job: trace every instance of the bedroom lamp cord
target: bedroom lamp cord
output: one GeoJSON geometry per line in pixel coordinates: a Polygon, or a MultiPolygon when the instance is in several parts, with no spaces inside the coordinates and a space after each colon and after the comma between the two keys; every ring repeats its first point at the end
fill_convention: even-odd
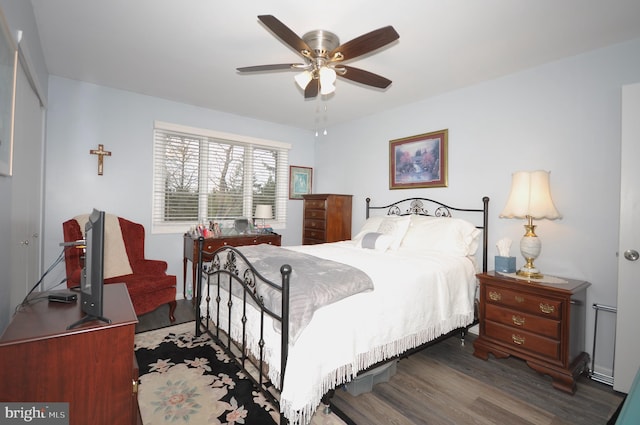
{"type": "MultiPolygon", "coordinates": [[[[22,302],[17,305],[14,312],[14,316],[19,310],[19,309],[29,304],[29,302],[34,301],[40,299],[44,299],[47,297],[36,297],[29,301],[29,296],[42,282],[46,275],[54,269],[64,258],[64,248],[58,257],[44,273],[41,277],[36,283],[29,291],[26,295],[22,302]]],[[[65,276],[58,284],[54,285],[51,289],[52,289],[62,284],[67,280],[65,276]]]]}

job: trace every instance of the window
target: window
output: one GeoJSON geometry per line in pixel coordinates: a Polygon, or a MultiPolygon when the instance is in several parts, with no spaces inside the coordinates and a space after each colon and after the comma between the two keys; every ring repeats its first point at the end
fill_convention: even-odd
{"type": "Polygon", "coordinates": [[[156,121],[154,130],[153,181],[153,231],[158,233],[169,232],[185,232],[189,226],[210,221],[223,222],[239,217],[252,217],[255,205],[262,204],[272,205],[275,219],[273,223],[274,227],[283,227],[286,219],[288,156],[289,144],[187,127],[156,121]]]}

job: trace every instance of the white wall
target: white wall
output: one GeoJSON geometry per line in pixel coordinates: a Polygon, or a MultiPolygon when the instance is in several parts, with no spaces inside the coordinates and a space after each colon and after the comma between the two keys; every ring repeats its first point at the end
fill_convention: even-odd
{"type": "MultiPolygon", "coordinates": [[[[524,263],[517,247],[524,231],[523,221],[498,218],[509,192],[511,175],[513,171],[543,169],[551,171],[552,194],[557,207],[563,215],[563,220],[537,222],[537,233],[542,241],[542,253],[535,264],[544,272],[555,275],[585,279],[593,284],[588,292],[587,349],[591,352],[593,328],[593,302],[616,305],[617,271],[616,255],[619,223],[621,85],[640,81],[640,40],[635,40],[449,93],[331,129],[328,135],[318,140],[315,154],[317,191],[354,194],[354,229],[358,228],[364,220],[364,200],[368,195],[378,204],[413,196],[433,197],[455,206],[481,207],[481,196],[490,196],[489,265],[493,263],[496,241],[507,236],[514,241],[513,252],[520,266],[524,263]],[[389,191],[389,140],[447,128],[449,132],[449,184],[447,188],[400,190],[389,191]]],[[[610,369],[612,350],[611,339],[597,349],[597,361],[610,369]]],[[[603,329],[612,328],[601,315],[603,329]]]]}
{"type": "MultiPolygon", "coordinates": [[[[146,253],[148,258],[162,259],[169,262],[168,273],[178,275],[178,283],[182,286],[182,234],[151,234],[152,147],[153,125],[156,120],[291,143],[292,147],[289,155],[291,164],[313,167],[313,136],[310,132],[132,93],[52,76],[49,81],[49,103],[47,129],[47,138],[45,214],[45,264],[50,264],[60,252],[59,242],[63,241],[61,223],[77,215],[89,212],[95,207],[142,224],[147,228],[146,253]],[[112,156],[104,158],[104,176],[97,176],[97,156],[89,154],[89,150],[97,148],[98,144],[103,144],[105,149],[112,152],[112,156]]],[[[281,231],[284,245],[300,244],[302,222],[302,202],[289,200],[289,218],[287,228],[281,231]]],[[[64,267],[58,267],[47,283],[47,287],[64,278],[64,267]]]]}

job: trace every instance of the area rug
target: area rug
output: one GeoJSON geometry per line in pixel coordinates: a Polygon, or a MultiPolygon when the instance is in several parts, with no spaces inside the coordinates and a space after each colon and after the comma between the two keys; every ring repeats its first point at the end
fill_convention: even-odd
{"type": "MultiPolygon", "coordinates": [[[[194,321],[184,324],[142,333],[135,335],[135,352],[139,367],[140,380],[138,394],[138,401],[144,425],[175,424],[206,425],[228,424],[265,425],[279,424],[279,413],[256,389],[253,384],[228,357],[225,352],[204,333],[196,338],[194,321]]],[[[344,425],[343,421],[334,414],[318,409],[311,423],[315,425],[344,425]]]]}

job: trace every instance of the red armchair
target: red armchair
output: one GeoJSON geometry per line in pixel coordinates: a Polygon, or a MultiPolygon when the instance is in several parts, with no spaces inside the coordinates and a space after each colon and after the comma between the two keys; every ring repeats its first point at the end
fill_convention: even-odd
{"type": "MultiPolygon", "coordinates": [[[[166,274],[167,265],[166,261],[144,259],[145,230],[143,226],[120,217],[118,217],[124,244],[131,268],[132,274],[114,277],[105,278],[104,283],[125,283],[127,287],[136,315],[141,315],[152,311],[164,304],[169,304],[169,317],[171,322],[175,321],[174,313],[176,308],[176,276],[166,274]]],[[[65,250],[65,262],[68,287],[79,286],[82,266],[81,250],[72,247],[65,250]]],[[[84,234],[75,218],[63,223],[63,234],[65,243],[84,239],[84,234]]]]}

